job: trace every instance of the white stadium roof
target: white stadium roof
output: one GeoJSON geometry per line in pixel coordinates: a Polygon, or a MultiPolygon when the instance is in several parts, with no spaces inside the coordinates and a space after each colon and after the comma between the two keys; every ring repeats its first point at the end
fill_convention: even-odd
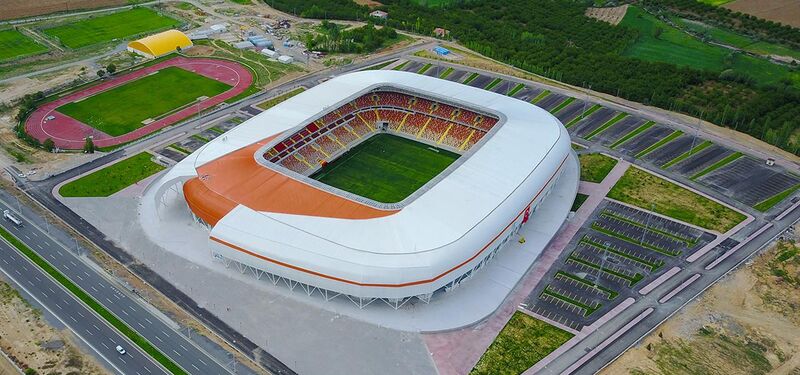
{"type": "MultiPolygon", "coordinates": [[[[348,218],[256,210],[224,191],[214,191],[233,202],[233,207],[212,227],[210,244],[215,252],[290,279],[355,296],[398,298],[432,292],[471,268],[518,219],[530,204],[544,196],[543,192],[555,181],[571,153],[569,136],[558,120],[549,113],[529,103],[491,92],[444,80],[411,73],[378,70],[353,73],[334,78],[271,108],[212,141],[176,165],[159,180],[160,189],[197,177],[199,168],[213,161],[220,161],[233,152],[261,142],[252,157],[257,159],[268,139],[280,134],[290,134],[315,118],[375,88],[393,88],[493,114],[500,119],[491,132],[457,162],[446,176],[403,207],[379,217],[354,219],[348,218]]],[[[312,205],[319,195],[296,194],[281,206],[312,205]]],[[[213,191],[214,174],[196,178],[213,191]]],[[[249,171],[237,176],[243,181],[249,180],[249,171]]],[[[292,178],[294,184],[305,183],[292,178]]],[[[262,199],[274,199],[267,194],[262,199]]]]}

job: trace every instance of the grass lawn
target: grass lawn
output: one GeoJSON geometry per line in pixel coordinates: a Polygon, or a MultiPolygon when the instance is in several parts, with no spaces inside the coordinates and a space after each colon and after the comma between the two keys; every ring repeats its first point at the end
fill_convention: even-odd
{"type": "Polygon", "coordinates": [[[114,136],[123,135],[143,126],[142,121],[156,118],[192,103],[200,96],[214,97],[232,87],[226,84],[177,67],[168,67],[157,72],[87,98],[77,102],[69,103],[58,108],[57,111],[70,116],[107,134],[114,136]]]}
{"type": "Polygon", "coordinates": [[[22,33],[16,30],[10,29],[0,31],[0,61],[42,53],[46,52],[48,49],[22,33]]]}
{"type": "Polygon", "coordinates": [[[343,190],[383,203],[395,203],[403,200],[441,172],[457,159],[460,155],[441,149],[437,149],[422,143],[389,134],[378,134],[364,141],[312,175],[311,178],[343,190]]]}
{"type": "Polygon", "coordinates": [[[765,212],[791,195],[800,188],[800,184],[798,184],[761,202],[760,202],[753,207],[761,212],[765,212]]]}
{"type": "Polygon", "coordinates": [[[581,167],[581,180],[590,182],[599,183],[603,180],[619,161],[611,157],[598,153],[593,154],[583,154],[579,155],[579,159],[581,167]]]}
{"type": "MultiPolygon", "coordinates": [[[[796,85],[800,85],[800,73],[787,67],[771,63],[767,60],[740,54],[733,55],[730,59],[731,51],[725,48],[709,44],[699,40],[678,29],[667,24],[635,6],[630,6],[619,25],[639,30],[639,36],[635,43],[630,45],[623,55],[638,58],[643,60],[664,62],[709,71],[720,72],[726,69],[730,69],[750,76],[761,82],[774,83],[785,78],[790,79],[796,85]],[[659,29],[661,34],[656,36],[659,29]]],[[[726,33],[722,30],[717,30],[711,35],[733,44],[740,44],[745,42],[740,38],[735,38],[736,34],[726,33]]]]}
{"type": "Polygon", "coordinates": [[[576,212],[588,198],[589,196],[585,194],[578,193],[576,196],[571,208],[571,212],[576,212]]]}
{"type": "Polygon", "coordinates": [[[284,101],[305,91],[305,88],[299,87],[291,91],[275,97],[269,99],[256,105],[259,109],[266,110],[284,101]]]}
{"type": "Polygon", "coordinates": [[[637,168],[631,167],[610,191],[607,197],[645,209],[650,211],[652,203],[655,212],[678,220],[723,233],[732,228],[745,219],[745,215],[737,212],[718,203],[666,180],[637,168]]]}
{"type": "Polygon", "coordinates": [[[470,374],[474,375],[491,374],[520,374],[532,366],[573,337],[571,333],[567,332],[520,312],[515,312],[512,317],[483,355],[470,374]]]}
{"type": "Polygon", "coordinates": [[[182,25],[180,21],[160,14],[149,8],[139,7],[128,10],[111,14],[89,18],[42,30],[45,34],[58,39],[65,46],[73,49],[111,41],[115,39],[125,39],[129,37],[167,28],[176,28],[182,25]]]}
{"type": "Polygon", "coordinates": [[[64,185],[59,189],[59,193],[65,197],[107,197],[119,191],[164,169],[164,167],[151,161],[151,155],[143,152],[134,156],[101,169],[64,185]]]}

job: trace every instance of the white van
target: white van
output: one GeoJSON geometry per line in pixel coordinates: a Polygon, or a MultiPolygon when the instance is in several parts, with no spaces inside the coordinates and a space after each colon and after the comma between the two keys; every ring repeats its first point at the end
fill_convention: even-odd
{"type": "Polygon", "coordinates": [[[3,213],[3,217],[8,221],[9,221],[18,227],[22,227],[23,224],[22,221],[15,216],[8,210],[4,210],[3,213]]]}

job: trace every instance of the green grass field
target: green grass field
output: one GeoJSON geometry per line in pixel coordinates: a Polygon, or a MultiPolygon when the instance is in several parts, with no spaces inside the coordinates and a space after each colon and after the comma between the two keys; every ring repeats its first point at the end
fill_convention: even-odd
{"type": "Polygon", "coordinates": [[[284,101],[305,91],[305,87],[298,87],[291,91],[269,99],[263,102],[256,104],[257,107],[263,110],[266,110],[284,101]]]}
{"type": "MultiPolygon", "coordinates": [[[[627,12],[620,25],[626,27],[637,29],[639,33],[638,39],[625,50],[624,55],[644,60],[663,62],[709,71],[718,72],[728,69],[732,69],[737,72],[748,75],[761,82],[774,83],[787,78],[796,85],[800,85],[800,73],[790,68],[772,63],[766,60],[741,54],[733,54],[728,49],[706,43],[658,19],[636,6],[628,7],[627,12]]],[[[741,45],[746,42],[746,38],[721,29],[708,29],[712,39],[717,38],[722,42],[737,45],[741,45]]],[[[777,48],[776,44],[768,47],[762,45],[761,48],[777,48]]]]}
{"type": "Polygon", "coordinates": [[[114,136],[126,134],[142,126],[142,121],[150,118],[155,119],[160,116],[195,102],[197,98],[202,96],[213,97],[229,89],[229,85],[177,67],[167,67],[154,74],[149,75],[100,93],[77,102],[69,103],[58,108],[57,111],[70,116],[107,134],[114,136]]]}
{"type": "Polygon", "coordinates": [[[630,167],[610,191],[607,197],[648,210],[652,207],[655,212],[678,220],[723,233],[732,228],[745,219],[744,215],[673,183],[635,167],[630,167]]]}
{"type": "Polygon", "coordinates": [[[119,191],[164,169],[164,167],[151,161],[151,155],[147,153],[141,153],[134,156],[101,169],[64,185],[59,189],[59,193],[65,197],[107,197],[119,191]]]}
{"type": "Polygon", "coordinates": [[[590,182],[599,183],[604,179],[617,163],[617,160],[611,157],[598,153],[593,154],[583,154],[579,155],[579,159],[581,168],[581,172],[580,174],[581,180],[590,182]]]}
{"type": "Polygon", "coordinates": [[[115,39],[125,39],[129,37],[167,28],[176,28],[180,26],[181,22],[177,20],[160,14],[149,8],[139,7],[133,9],[102,16],[85,19],[59,26],[42,30],[45,34],[58,39],[64,46],[75,49],[101,43],[109,42],[115,39]]]}
{"type": "Polygon", "coordinates": [[[422,143],[389,134],[378,134],[364,141],[312,175],[311,178],[343,190],[383,203],[395,203],[403,200],[440,173],[457,159],[460,155],[441,149],[437,149],[422,143]]]}
{"type": "Polygon", "coordinates": [[[27,36],[16,30],[10,29],[0,31],[0,61],[38,54],[46,52],[48,49],[27,36]]]}
{"type": "Polygon", "coordinates": [[[474,375],[493,374],[521,374],[574,336],[572,334],[520,312],[515,312],[511,318],[482,356],[470,374],[474,375]]]}

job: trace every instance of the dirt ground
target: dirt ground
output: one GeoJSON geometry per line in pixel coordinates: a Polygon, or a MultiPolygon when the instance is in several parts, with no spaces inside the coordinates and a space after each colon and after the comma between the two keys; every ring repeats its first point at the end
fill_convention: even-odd
{"type": "Polygon", "coordinates": [[[719,374],[724,375],[745,374],[800,375],[800,315],[796,313],[800,305],[800,243],[787,241],[776,244],[750,264],[732,274],[711,288],[702,296],[673,317],[603,371],[602,374],[719,374]]]}
{"type": "Polygon", "coordinates": [[[757,17],[766,19],[778,22],[795,27],[800,27],[800,2],[797,0],[736,0],[722,6],[735,11],[753,15],[757,17]]]}
{"type": "Polygon", "coordinates": [[[0,19],[11,19],[66,11],[91,9],[104,7],[124,5],[128,2],[124,0],[39,0],[35,1],[23,0],[2,0],[3,8],[3,12],[0,12],[0,19]]]}
{"type": "Polygon", "coordinates": [[[93,357],[85,353],[74,343],[75,337],[67,330],[57,330],[46,323],[41,317],[41,312],[34,309],[7,283],[0,281],[0,348],[21,369],[31,368],[42,374],[82,375],[105,374],[110,374],[95,361],[93,357]]]}
{"type": "Polygon", "coordinates": [[[624,17],[627,10],[628,4],[616,7],[598,8],[587,8],[586,12],[586,16],[597,19],[601,21],[609,23],[613,25],[618,25],[624,17]]]}
{"type": "Polygon", "coordinates": [[[374,0],[354,0],[354,2],[360,5],[365,5],[371,8],[378,7],[384,4],[374,0]]]}

